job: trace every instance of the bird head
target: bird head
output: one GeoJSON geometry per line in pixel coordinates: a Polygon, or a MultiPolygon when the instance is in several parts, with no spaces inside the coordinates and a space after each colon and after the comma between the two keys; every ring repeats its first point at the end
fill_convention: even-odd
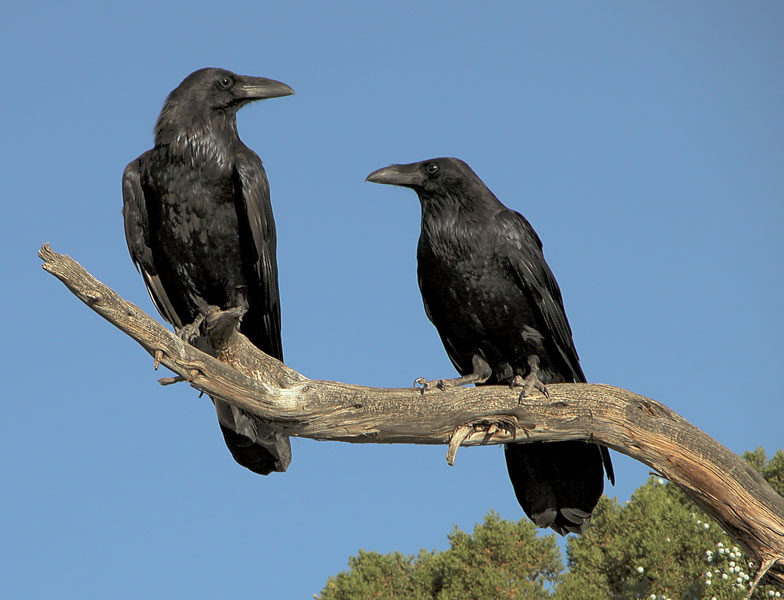
{"type": "Polygon", "coordinates": [[[253,101],[295,94],[294,90],[285,83],[268,78],[239,75],[225,69],[217,68],[203,68],[188,75],[168,96],[156,124],[156,139],[163,138],[168,131],[181,128],[189,128],[192,124],[218,117],[234,118],[238,109],[253,101]]]}
{"type": "Polygon", "coordinates": [[[485,196],[495,198],[489,190],[468,164],[459,159],[443,157],[407,164],[396,164],[376,170],[366,177],[366,181],[377,183],[407,187],[415,190],[424,205],[434,200],[441,204],[450,200],[463,203],[485,196]]]}

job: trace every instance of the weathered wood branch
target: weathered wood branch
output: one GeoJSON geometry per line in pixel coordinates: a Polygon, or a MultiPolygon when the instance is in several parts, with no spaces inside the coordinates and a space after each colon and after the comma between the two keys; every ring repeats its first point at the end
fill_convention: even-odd
{"type": "Polygon", "coordinates": [[[259,416],[278,435],[351,442],[449,444],[448,459],[452,461],[459,445],[497,444],[512,441],[594,440],[645,463],[679,486],[761,565],[770,565],[768,580],[784,586],[784,499],[739,457],[657,401],[618,388],[596,384],[549,384],[550,398],[538,396],[518,400],[518,393],[503,386],[445,390],[421,394],[417,388],[374,388],[329,381],[312,380],[259,351],[235,330],[240,316],[236,311],[216,312],[207,319],[206,332],[210,355],[183,341],[132,303],[125,301],[69,257],[54,252],[45,244],[39,252],[44,269],[59,279],[88,306],[139,343],[153,357],[197,389],[259,416]]]}

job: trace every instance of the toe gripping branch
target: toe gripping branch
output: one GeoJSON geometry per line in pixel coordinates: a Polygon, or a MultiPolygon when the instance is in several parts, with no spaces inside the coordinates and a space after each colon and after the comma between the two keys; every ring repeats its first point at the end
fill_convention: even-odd
{"type": "Polygon", "coordinates": [[[466,375],[460,377],[448,379],[428,380],[423,377],[417,378],[414,382],[414,387],[421,386],[420,389],[421,394],[434,387],[441,390],[473,384],[481,384],[486,382],[492,375],[492,370],[486,360],[477,354],[472,357],[472,363],[473,371],[466,375]]]}
{"type": "MultiPolygon", "coordinates": [[[[179,329],[178,334],[182,341],[203,350],[205,349],[200,342],[206,341],[210,354],[214,356],[215,350],[227,341],[232,332],[238,330],[246,309],[242,307],[236,307],[225,310],[221,310],[218,306],[209,306],[206,314],[199,314],[194,322],[179,329]],[[203,323],[206,337],[202,337],[201,329],[203,323]]],[[[160,384],[165,386],[181,382],[191,382],[201,373],[197,368],[189,369],[187,376],[164,377],[158,380],[160,384]]],[[[156,371],[164,357],[164,352],[157,348],[154,353],[154,367],[156,371]]]]}
{"type": "Polygon", "coordinates": [[[536,389],[545,396],[549,398],[549,393],[544,383],[539,379],[538,374],[540,367],[540,361],[538,356],[534,355],[530,355],[527,360],[529,367],[529,373],[524,379],[516,374],[509,387],[521,387],[523,388],[519,396],[520,400],[529,396],[532,390],[536,389]]]}

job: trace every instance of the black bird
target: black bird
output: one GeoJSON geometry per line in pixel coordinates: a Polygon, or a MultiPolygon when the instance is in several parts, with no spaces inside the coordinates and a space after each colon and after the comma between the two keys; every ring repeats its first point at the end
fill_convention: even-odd
{"type": "MultiPolygon", "coordinates": [[[[541,240],[524,216],[505,207],[466,163],[456,158],[438,158],[416,163],[390,166],[370,173],[366,181],[410,187],[417,193],[421,204],[422,222],[417,254],[419,283],[427,316],[436,327],[450,359],[462,377],[438,382],[440,387],[472,383],[535,386],[544,390],[544,383],[585,381],[563,306],[560,290],[543,256],[541,240]]],[[[540,527],[550,527],[560,534],[581,532],[602,494],[605,468],[610,481],[614,480],[608,449],[595,444],[579,441],[547,443],[506,444],[505,453],[510,478],[522,510],[540,527]]],[[[417,380],[427,388],[432,382],[417,380]]]]}
{"type": "MultiPolygon", "coordinates": [[[[155,126],[155,146],[127,165],[123,175],[123,212],[128,249],[159,313],[185,337],[192,336],[210,306],[246,308],[240,330],[262,351],[282,361],[275,229],[266,174],[259,157],[239,139],[236,122],[236,110],[255,100],[284,96],[295,93],[287,84],[266,78],[242,76],[220,68],[204,68],[191,73],[168,95],[155,126]]],[[[274,456],[255,438],[254,417],[218,400],[215,405],[225,440],[236,462],[262,475],[280,469],[274,456]]]]}

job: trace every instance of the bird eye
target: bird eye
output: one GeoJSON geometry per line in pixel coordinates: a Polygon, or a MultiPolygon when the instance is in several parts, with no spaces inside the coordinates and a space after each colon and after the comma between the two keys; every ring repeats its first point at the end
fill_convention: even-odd
{"type": "Polygon", "coordinates": [[[222,89],[226,89],[230,88],[233,82],[232,78],[228,76],[224,76],[217,82],[219,87],[222,89]]]}
{"type": "Polygon", "coordinates": [[[435,163],[431,163],[427,165],[426,170],[429,175],[435,175],[439,170],[439,165],[435,163]]]}

